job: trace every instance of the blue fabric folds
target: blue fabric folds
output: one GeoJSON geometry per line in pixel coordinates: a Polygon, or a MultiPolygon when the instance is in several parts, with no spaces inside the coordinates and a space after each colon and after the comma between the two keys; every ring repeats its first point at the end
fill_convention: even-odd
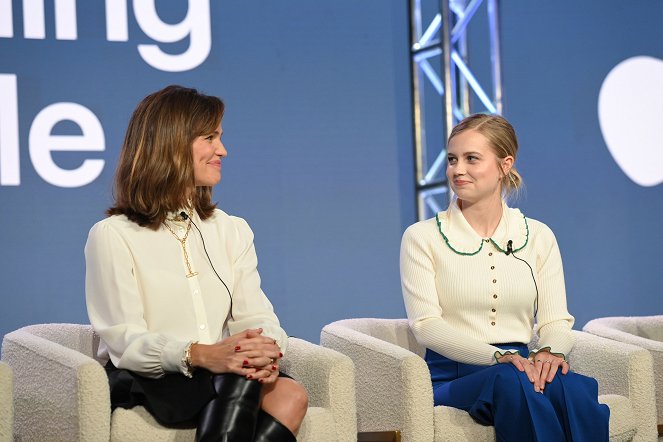
{"type": "MultiPolygon", "coordinates": [[[[548,442],[571,441],[609,441],[609,407],[598,403],[598,385],[595,379],[571,372],[565,375],[559,372],[551,383],[547,384],[543,394],[537,393],[526,375],[511,364],[498,364],[490,366],[482,366],[458,363],[428,349],[425,358],[431,374],[435,405],[444,405],[466,410],[478,423],[495,426],[497,441],[531,441],[548,442]]],[[[496,345],[503,349],[515,349],[525,358],[528,354],[527,345],[518,343],[496,345]]]]}

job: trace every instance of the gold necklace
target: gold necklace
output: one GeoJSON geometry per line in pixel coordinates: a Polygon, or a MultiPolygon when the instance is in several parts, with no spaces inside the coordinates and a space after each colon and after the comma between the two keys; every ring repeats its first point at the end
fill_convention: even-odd
{"type": "Polygon", "coordinates": [[[180,238],[164,220],[163,224],[168,230],[178,241],[181,245],[185,260],[186,265],[189,273],[185,275],[188,279],[199,274],[193,271],[189,259],[185,244],[192,225],[192,210],[190,210],[188,214],[188,222],[185,234],[183,238],[180,238]]]}
{"type": "Polygon", "coordinates": [[[181,222],[185,220],[185,218],[183,218],[181,214],[183,212],[181,212],[176,214],[172,217],[167,217],[166,220],[171,221],[177,222],[181,222]]]}

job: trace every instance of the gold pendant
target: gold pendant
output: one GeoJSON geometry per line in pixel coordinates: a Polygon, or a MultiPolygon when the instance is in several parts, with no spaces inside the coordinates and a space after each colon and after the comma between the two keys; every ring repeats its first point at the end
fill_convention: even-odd
{"type": "Polygon", "coordinates": [[[194,276],[198,275],[198,272],[194,272],[190,271],[186,276],[188,278],[194,277],[194,276]]]}

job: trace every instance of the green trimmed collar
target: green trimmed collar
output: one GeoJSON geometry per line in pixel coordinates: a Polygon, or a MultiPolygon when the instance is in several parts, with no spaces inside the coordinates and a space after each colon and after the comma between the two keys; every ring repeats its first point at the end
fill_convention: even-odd
{"type": "MultiPolygon", "coordinates": [[[[436,218],[438,229],[447,246],[457,254],[471,256],[480,252],[487,241],[476,233],[466,220],[456,201],[452,202],[447,210],[436,214],[436,218]]],[[[506,252],[508,240],[512,241],[513,252],[518,252],[527,245],[529,236],[529,228],[526,218],[518,208],[510,208],[503,202],[503,212],[499,223],[492,237],[487,238],[500,252],[506,252]]]]}

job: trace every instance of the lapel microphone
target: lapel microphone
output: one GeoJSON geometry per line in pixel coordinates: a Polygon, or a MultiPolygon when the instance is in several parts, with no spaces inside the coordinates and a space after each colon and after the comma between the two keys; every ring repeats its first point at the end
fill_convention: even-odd
{"type": "Polygon", "coordinates": [[[528,267],[531,273],[532,279],[534,283],[536,294],[535,302],[534,307],[534,317],[536,317],[538,312],[538,301],[539,295],[538,288],[535,276],[532,268],[528,262],[523,259],[516,256],[513,250],[513,241],[508,239],[505,255],[512,255],[516,259],[525,263],[528,267]]]}
{"type": "Polygon", "coordinates": [[[218,273],[214,267],[210,257],[206,249],[205,242],[202,233],[198,227],[188,215],[186,212],[183,211],[178,214],[185,220],[190,220],[190,221],[199,233],[202,243],[204,251],[212,268],[212,269],[217,277],[221,282],[227,291],[230,299],[230,307],[229,311],[230,317],[234,322],[234,318],[232,312],[233,302],[233,298],[231,293],[228,287],[218,273]]]}

